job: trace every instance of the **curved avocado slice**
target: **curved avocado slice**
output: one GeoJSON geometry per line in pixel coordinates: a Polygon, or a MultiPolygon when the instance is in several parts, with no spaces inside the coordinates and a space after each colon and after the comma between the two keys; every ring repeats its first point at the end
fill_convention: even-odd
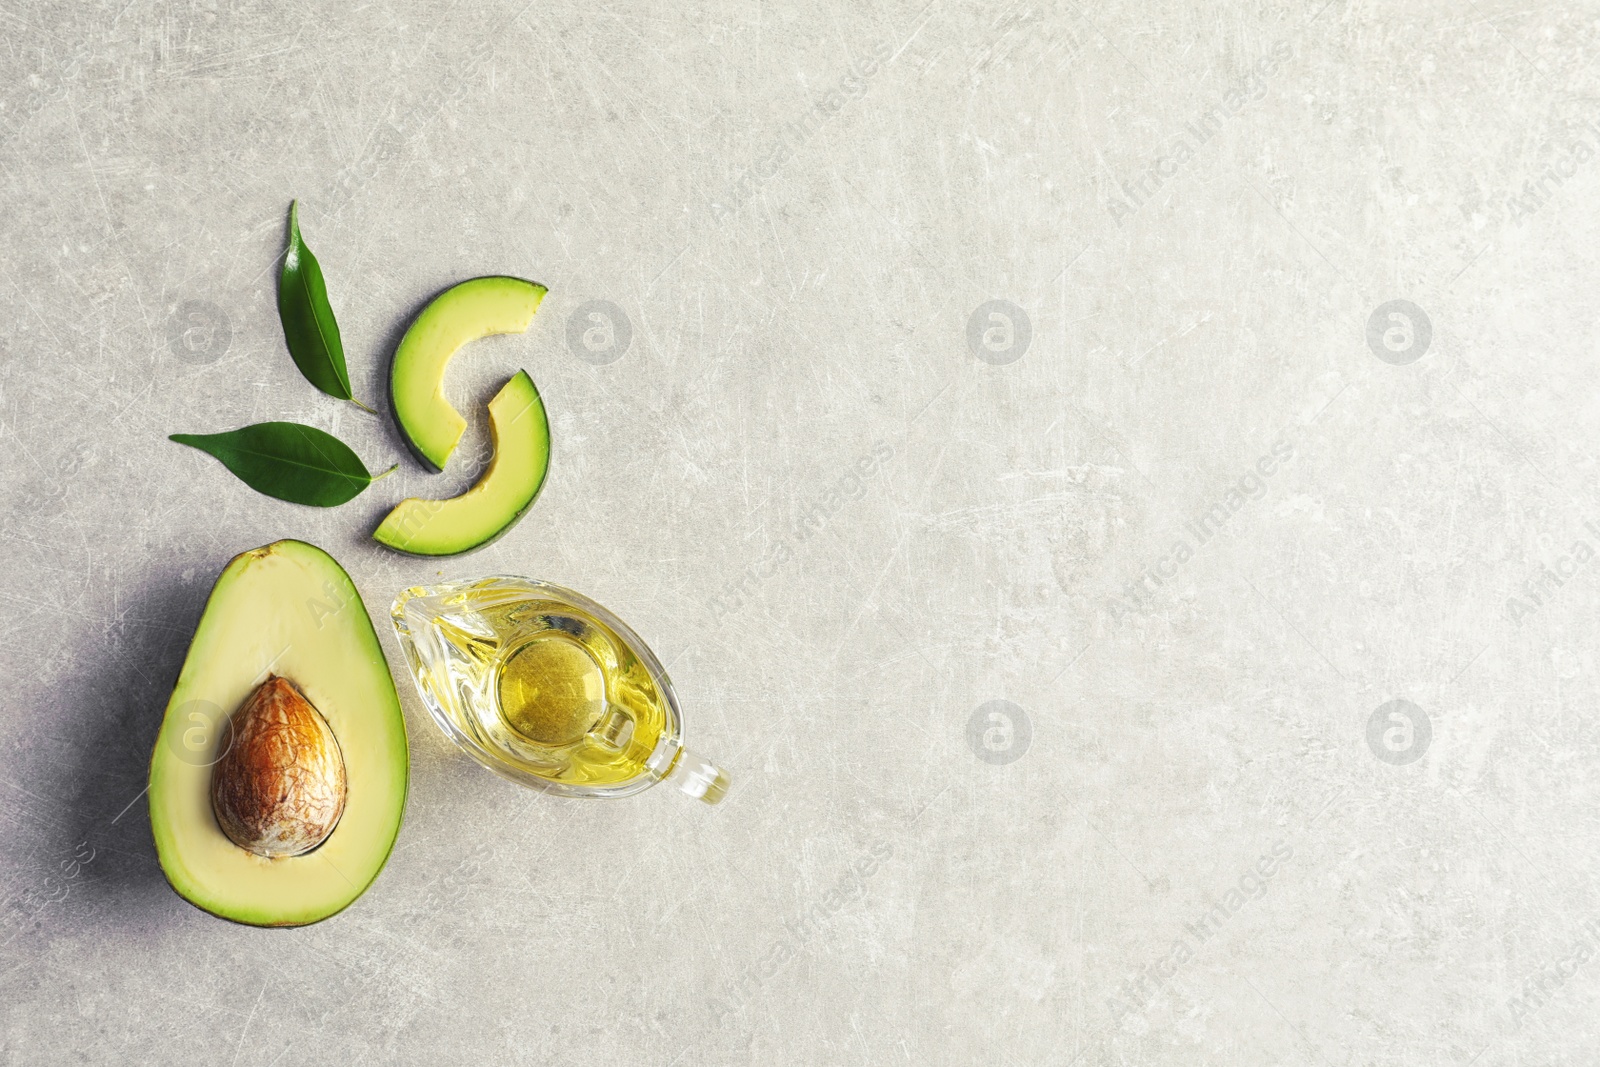
{"type": "Polygon", "coordinates": [[[487,276],[464,281],[440,294],[422,311],[408,329],[395,352],[390,381],[392,409],[403,436],[420,461],[436,472],[442,471],[466,427],[466,421],[444,397],[443,382],[448,362],[463,345],[488,335],[524,332],[548,290],[543,285],[505,276],[487,276]]]}
{"type": "Polygon", "coordinates": [[[379,542],[400,551],[423,556],[453,555],[486,545],[510,529],[534,501],[548,473],[550,442],[548,422],[540,394],[526,371],[519,371],[487,405],[494,446],[493,458],[479,481],[463,495],[443,501],[413,498],[402,501],[386,517],[372,536],[379,542]]]}
{"type": "Polygon", "coordinates": [[[284,540],[237,555],[217,578],[169,701],[151,761],[148,797],[152,829],[160,865],[177,894],[211,914],[255,926],[298,926],[323,920],[348,906],[373,882],[388,858],[400,827],[407,792],[409,764],[405,722],[385,658],[356,588],[340,565],[321,549],[296,540],[284,540]],[[267,859],[238,846],[219,828],[212,805],[212,777],[234,740],[230,717],[271,674],[289,680],[315,708],[335,736],[347,773],[346,805],[331,833],[313,851],[267,859]]]}

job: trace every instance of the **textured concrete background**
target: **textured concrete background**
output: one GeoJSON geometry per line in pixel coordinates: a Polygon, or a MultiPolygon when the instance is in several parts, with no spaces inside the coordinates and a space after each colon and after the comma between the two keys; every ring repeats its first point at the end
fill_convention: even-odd
{"type": "Polygon", "coordinates": [[[5,3],[0,46],[0,280],[1,597],[0,1038],[7,1063],[1274,1064],[1584,1064],[1600,1059],[1595,550],[1600,544],[1597,372],[1600,6],[1421,3],[1006,5],[659,5],[149,3],[5,3]],[[159,715],[212,579],[232,554],[283,536],[320,543],[349,567],[378,623],[407,705],[414,769],[406,824],[388,870],[347,913],[300,932],[247,930],[200,914],[169,892],[156,865],[141,792],[159,715]],[[630,620],[672,666],[695,747],[725,764],[737,786],[719,810],[659,790],[618,803],[552,800],[498,780],[449,747],[417,702],[384,615],[405,584],[501,572],[537,575],[586,591],[630,620]],[[428,296],[460,278],[504,271],[552,288],[529,334],[482,343],[451,384],[469,407],[524,365],[549,402],[557,457],[542,498],[514,533],[481,554],[433,565],[383,551],[367,535],[394,500],[468,485],[478,448],[433,478],[406,457],[390,425],[313,391],[289,361],[276,320],[275,272],[291,197],[328,276],[358,395],[378,406],[397,335],[428,296]],[[316,423],[398,476],[325,513],[265,499],[166,435],[277,418],[316,423]]]}

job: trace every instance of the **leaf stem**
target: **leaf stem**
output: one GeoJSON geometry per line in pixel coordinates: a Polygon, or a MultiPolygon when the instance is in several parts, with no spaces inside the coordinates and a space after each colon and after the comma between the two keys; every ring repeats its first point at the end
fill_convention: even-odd
{"type": "Polygon", "coordinates": [[[348,398],[349,402],[361,410],[376,417],[378,413],[372,408],[357,400],[354,397],[348,398]]]}
{"type": "Polygon", "coordinates": [[[398,469],[398,463],[396,463],[382,473],[371,478],[371,482],[374,483],[388,477],[398,469]]]}

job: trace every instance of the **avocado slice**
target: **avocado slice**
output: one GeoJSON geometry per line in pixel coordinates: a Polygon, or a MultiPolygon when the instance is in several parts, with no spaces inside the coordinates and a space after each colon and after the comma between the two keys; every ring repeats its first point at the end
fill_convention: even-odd
{"type": "Polygon", "coordinates": [[[148,795],[151,824],[160,865],[177,894],[212,915],[255,926],[299,926],[327,918],[349,905],[373,882],[389,856],[400,827],[408,784],[408,750],[404,719],[385,657],[355,586],[341,566],[320,548],[296,540],[283,540],[235,556],[215,582],[170,699],[152,757],[148,795]],[[330,833],[308,852],[265,857],[238,845],[220,828],[213,805],[213,777],[226,767],[235,739],[233,725],[253,694],[275,677],[291,683],[331,731],[346,774],[344,807],[330,833]]]}
{"type": "Polygon", "coordinates": [[[467,426],[465,420],[444,397],[443,384],[447,364],[463,345],[489,335],[526,331],[547,290],[539,284],[507,276],[487,276],[463,281],[436,297],[414,320],[396,350],[391,370],[390,392],[393,412],[405,440],[421,462],[435,472],[441,472],[467,426]]]}
{"type": "Polygon", "coordinates": [[[505,533],[520,519],[540,491],[548,471],[550,441],[547,415],[537,389],[527,371],[518,371],[488,404],[489,420],[495,454],[485,472],[473,487],[458,497],[442,500],[408,498],[395,507],[372,535],[377,541],[399,551],[425,556],[453,555],[486,545],[505,533]]]}

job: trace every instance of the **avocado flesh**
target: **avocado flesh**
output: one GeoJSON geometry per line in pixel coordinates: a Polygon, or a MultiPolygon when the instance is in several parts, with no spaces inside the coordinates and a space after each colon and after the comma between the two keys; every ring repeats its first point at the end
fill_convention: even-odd
{"type": "Polygon", "coordinates": [[[210,914],[256,926],[298,926],[328,918],[350,904],[370,885],[386,862],[400,828],[408,782],[408,752],[404,719],[387,664],[360,596],[345,571],[325,551],[303,542],[285,540],[238,555],[227,565],[213,588],[169,702],[151,762],[149,808],[158,857],[167,878],[178,894],[210,914]],[[195,708],[214,708],[231,716],[271,672],[293,681],[322,715],[343,753],[347,776],[346,807],[331,834],[310,853],[266,859],[237,846],[219,828],[211,805],[212,761],[221,754],[185,748],[196,729],[195,708]]]}
{"type": "Polygon", "coordinates": [[[536,387],[526,371],[519,371],[488,404],[489,422],[494,445],[493,460],[477,483],[463,495],[444,500],[406,499],[396,506],[373,533],[376,540],[396,550],[422,556],[453,555],[488,544],[515,524],[537,496],[548,470],[550,441],[547,415],[536,387]]]}
{"type": "Polygon", "coordinates": [[[391,401],[396,420],[412,451],[435,472],[442,471],[467,426],[465,420],[444,397],[443,384],[447,364],[463,345],[489,335],[526,331],[547,290],[542,285],[503,275],[466,280],[439,295],[418,315],[397,347],[391,370],[391,401]]]}

